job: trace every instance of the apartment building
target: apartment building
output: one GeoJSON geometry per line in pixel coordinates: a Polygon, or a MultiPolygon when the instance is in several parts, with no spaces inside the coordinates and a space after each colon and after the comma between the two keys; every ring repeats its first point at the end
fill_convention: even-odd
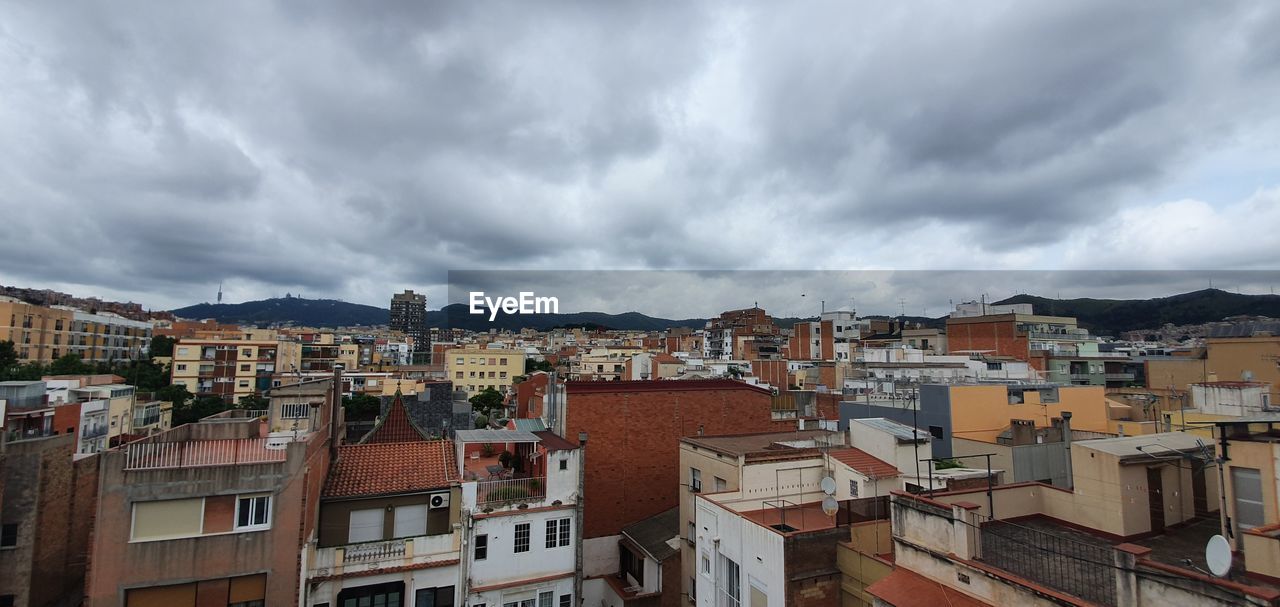
{"type": "Polygon", "coordinates": [[[449,349],[446,355],[446,376],[458,390],[465,390],[469,398],[489,388],[504,392],[515,377],[524,375],[525,367],[524,351],[512,349],[489,349],[470,347],[449,349]]]}
{"type": "Polygon", "coordinates": [[[316,533],[317,509],[340,425],[340,408],[332,392],[321,408],[326,417],[316,431],[298,436],[269,433],[273,420],[260,421],[258,413],[232,410],[98,454],[100,472],[84,604],[89,607],[124,605],[177,607],[214,604],[241,607],[260,605],[295,605],[301,602],[305,580],[299,557],[316,533]]]}
{"type": "Polygon", "coordinates": [[[840,309],[822,313],[817,321],[807,321],[795,323],[788,344],[788,359],[793,360],[849,361],[853,360],[864,323],[858,320],[853,309],[840,309]]]}
{"type": "Polygon", "coordinates": [[[96,458],[73,459],[77,437],[69,433],[14,440],[0,440],[0,604],[18,607],[53,605],[77,605],[84,592],[84,577],[90,541],[98,474],[96,458]]]}
{"type": "MultiPolygon", "coordinates": [[[[950,604],[1010,605],[1273,605],[1280,601],[1280,589],[1264,570],[1271,570],[1274,540],[1264,527],[1252,566],[1247,547],[1244,562],[1224,577],[1209,576],[1204,547],[1207,539],[1219,532],[1217,455],[1212,446],[1184,432],[1086,441],[1072,447],[1074,492],[1034,482],[918,495],[895,491],[892,498],[894,572],[865,589],[880,605],[913,606],[951,600],[950,604]]],[[[1269,494],[1254,480],[1251,455],[1240,452],[1242,501],[1246,518],[1260,510],[1253,505],[1269,494]]],[[[1246,430],[1228,444],[1228,449],[1251,442],[1246,430]]],[[[1255,454],[1270,462],[1271,438],[1255,454]]],[[[1251,526],[1235,537],[1250,536],[1251,526]]],[[[1262,525],[1259,519],[1249,518],[1249,525],[1262,525]]]]}
{"type": "MultiPolygon", "coordinates": [[[[415,352],[432,352],[431,343],[431,336],[427,326],[426,317],[426,294],[415,294],[413,290],[407,290],[402,293],[392,295],[390,306],[390,317],[389,322],[391,330],[401,332],[411,339],[415,352]]],[[[421,361],[428,364],[433,360],[421,361]]]]}
{"type": "Polygon", "coordinates": [[[582,469],[586,436],[574,444],[549,431],[532,432],[511,430],[460,430],[456,434],[458,473],[462,478],[461,491],[462,540],[461,599],[470,605],[500,605],[504,607],[573,607],[584,603],[577,600],[582,583],[578,573],[584,565],[582,549],[582,469]],[[505,469],[494,455],[485,456],[484,444],[513,454],[511,468],[505,469]]]}
{"type": "Polygon", "coordinates": [[[73,316],[66,353],[74,354],[88,362],[110,362],[142,359],[147,356],[153,332],[153,322],[129,319],[109,312],[93,313],[71,309],[73,316]]]}
{"type": "Polygon", "coordinates": [[[306,548],[307,581],[302,605],[364,605],[445,607],[463,604],[459,574],[461,542],[461,496],[455,448],[451,441],[414,439],[403,441],[340,446],[321,493],[318,533],[306,548]]]}
{"type": "Polygon", "coordinates": [[[775,433],[734,437],[691,437],[684,440],[691,475],[699,464],[727,477],[720,491],[703,484],[703,490],[692,494],[692,506],[684,551],[690,562],[686,567],[688,593],[698,605],[744,604],[767,605],[838,606],[846,603],[844,580],[837,566],[837,548],[850,539],[856,526],[884,524],[888,518],[888,499],[899,471],[892,465],[853,447],[843,446],[843,438],[833,433],[802,438],[775,433]]]}
{"type": "MultiPolygon", "coordinates": [[[[1004,356],[1031,363],[1036,369],[1047,370],[1046,359],[1055,357],[1070,361],[1074,358],[1084,359],[1098,356],[1097,339],[1078,326],[1075,318],[1040,315],[1018,312],[952,316],[947,319],[946,329],[948,353],[981,353],[996,356],[1004,356]]],[[[1087,375],[1091,371],[1077,371],[1076,374],[1087,375]]]]}
{"type": "Polygon", "coordinates": [[[243,397],[259,394],[272,387],[272,377],[278,368],[283,372],[299,369],[302,346],[296,342],[261,340],[205,340],[184,338],[175,343],[171,372],[171,382],[175,385],[183,385],[192,394],[218,396],[229,402],[234,402],[243,397]]]}
{"type": "Polygon", "coordinates": [[[13,341],[21,364],[36,362],[47,364],[68,353],[74,314],[70,309],[48,307],[30,304],[8,296],[0,296],[0,341],[13,341]]]}

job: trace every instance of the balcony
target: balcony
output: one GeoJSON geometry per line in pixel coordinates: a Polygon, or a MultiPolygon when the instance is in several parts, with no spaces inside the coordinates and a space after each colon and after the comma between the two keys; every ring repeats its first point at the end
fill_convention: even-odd
{"type": "Polygon", "coordinates": [[[81,440],[89,440],[99,438],[107,434],[108,428],[105,424],[99,425],[89,426],[82,429],[81,434],[81,440]]]}
{"type": "Polygon", "coordinates": [[[144,470],[201,467],[284,462],[287,457],[287,449],[269,447],[266,439],[257,438],[234,439],[196,440],[181,442],[142,442],[132,443],[124,447],[125,459],[124,470],[144,470]]]}
{"type": "Polygon", "coordinates": [[[1104,378],[1108,381],[1131,381],[1135,380],[1135,373],[1106,373],[1104,378]]]}
{"type": "Polygon", "coordinates": [[[309,574],[311,578],[347,573],[413,565],[459,558],[454,533],[441,534],[343,545],[339,546],[314,548],[309,574]]]}
{"type": "Polygon", "coordinates": [[[519,503],[530,503],[542,501],[546,496],[546,477],[537,477],[535,478],[526,478],[478,481],[477,488],[477,504],[481,507],[499,507],[519,503]]]}
{"type": "Polygon", "coordinates": [[[1068,332],[1054,332],[1028,331],[1026,335],[1029,339],[1048,340],[1079,341],[1090,341],[1091,339],[1087,332],[1072,333],[1068,332]]]}

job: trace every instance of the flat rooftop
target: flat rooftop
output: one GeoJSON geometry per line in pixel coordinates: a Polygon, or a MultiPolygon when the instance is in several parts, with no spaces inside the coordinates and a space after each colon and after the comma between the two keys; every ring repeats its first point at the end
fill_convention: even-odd
{"type": "Polygon", "coordinates": [[[741,516],[758,524],[771,529],[781,534],[801,533],[836,528],[836,517],[827,515],[823,512],[819,501],[796,505],[786,504],[781,507],[768,507],[758,510],[739,512],[741,516]]]}
{"type": "Polygon", "coordinates": [[[778,443],[793,443],[797,441],[811,441],[818,438],[829,438],[837,442],[841,440],[841,433],[824,430],[805,430],[800,431],[711,436],[701,436],[685,437],[682,441],[692,445],[729,456],[741,456],[753,453],[775,451],[788,448],[794,449],[797,447],[774,447],[778,443]]]}

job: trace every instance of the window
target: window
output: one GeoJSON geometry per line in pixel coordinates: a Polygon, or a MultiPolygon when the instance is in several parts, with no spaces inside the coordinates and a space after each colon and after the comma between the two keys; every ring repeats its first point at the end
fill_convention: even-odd
{"type": "Polygon", "coordinates": [[[701,553],[701,572],[705,575],[710,575],[711,571],[711,562],[708,554],[705,551],[701,553]]]}
{"type": "Polygon", "coordinates": [[[228,607],[265,607],[265,601],[261,599],[255,599],[257,600],[244,601],[232,603],[229,604],[228,607]]]}
{"type": "Polygon", "coordinates": [[[241,364],[240,367],[240,372],[243,373],[251,372],[252,368],[253,367],[249,364],[241,364]]]}
{"type": "Polygon", "coordinates": [[[487,534],[481,534],[474,537],[474,560],[478,561],[487,559],[487,534]]]}
{"type": "Polygon", "coordinates": [[[690,468],[690,490],[693,492],[700,492],[702,487],[700,470],[696,468],[690,468]]]}
{"type": "Polygon", "coordinates": [[[568,463],[567,458],[561,458],[559,461],[559,469],[562,470],[567,470],[567,465],[568,463]]]}
{"type": "Polygon", "coordinates": [[[849,479],[850,497],[853,499],[857,499],[859,496],[859,482],[855,479],[849,479]]]}
{"type": "Polygon", "coordinates": [[[637,585],[644,585],[644,558],[635,554],[628,548],[619,544],[620,572],[630,576],[634,580],[637,585]]]}
{"type": "Polygon", "coordinates": [[[546,521],[546,526],[545,547],[549,549],[552,548],[568,546],[570,544],[571,530],[571,518],[560,518],[546,521]]]}
{"type": "Polygon", "coordinates": [[[281,406],[281,417],[285,419],[304,419],[309,417],[310,406],[306,403],[288,403],[281,406]]]}
{"type": "Polygon", "coordinates": [[[488,374],[488,378],[495,378],[495,371],[489,371],[488,374]]]}
{"type": "Polygon", "coordinates": [[[15,595],[9,594],[5,595],[0,595],[0,607],[14,607],[16,598],[15,595]]]}
{"type": "Polygon", "coordinates": [[[489,358],[488,360],[488,364],[491,365],[495,365],[496,363],[496,359],[494,358],[489,358]]]}
{"type": "Polygon", "coordinates": [[[462,371],[456,371],[455,374],[455,379],[463,379],[464,377],[464,372],[462,371]]]}
{"type": "Polygon", "coordinates": [[[358,543],[382,540],[384,536],[384,510],[380,508],[351,511],[349,516],[348,543],[358,543]]]}
{"type": "Polygon", "coordinates": [[[740,598],[740,573],[739,566],[736,562],[721,554],[719,559],[721,575],[717,577],[717,591],[721,598],[720,604],[726,607],[740,607],[741,603],[740,598]]]}
{"type": "Polygon", "coordinates": [[[1263,525],[1265,521],[1265,508],[1259,469],[1232,467],[1231,474],[1235,505],[1235,519],[1239,529],[1244,530],[1263,525]]]}
{"type": "Polygon", "coordinates": [[[427,534],[427,508],[425,504],[396,507],[394,511],[394,524],[393,537],[397,538],[422,536],[427,534]]]}
{"type": "Polygon", "coordinates": [[[538,596],[538,607],[553,607],[555,596],[554,592],[550,591],[543,592],[540,592],[538,596]]]}
{"type": "Polygon", "coordinates": [[[181,363],[176,365],[178,371],[184,371],[187,369],[187,365],[185,363],[181,363]]]}
{"type": "Polygon", "coordinates": [[[239,497],[237,501],[237,507],[236,530],[263,528],[269,527],[270,519],[270,495],[259,495],[257,496],[239,497]]]}
{"type": "Polygon", "coordinates": [[[944,439],[944,435],[942,427],[938,426],[931,425],[929,428],[929,433],[935,438],[940,440],[944,439]]]}
{"type": "Polygon", "coordinates": [[[718,477],[714,477],[715,490],[718,492],[724,491],[728,488],[725,479],[718,477]]]}
{"type": "Polygon", "coordinates": [[[696,526],[694,522],[687,522],[687,535],[686,539],[692,546],[696,541],[696,526]]]}
{"type": "Polygon", "coordinates": [[[204,498],[134,502],[132,512],[131,541],[157,540],[197,536],[203,532],[204,507],[204,498]]]}
{"type": "MultiPolygon", "coordinates": [[[[501,371],[499,374],[499,378],[501,379],[505,379],[509,376],[508,375],[506,371],[501,371]]],[[[1265,394],[1264,396],[1264,407],[1265,405],[1265,394]]]]}
{"type": "Polygon", "coordinates": [[[455,364],[461,365],[464,364],[464,358],[462,357],[457,357],[455,360],[455,364]]]}
{"type": "Polygon", "coordinates": [[[442,586],[444,587],[418,589],[415,593],[415,602],[414,607],[453,607],[454,603],[454,586],[442,586]]]}
{"type": "Polygon", "coordinates": [[[559,600],[559,607],[571,607],[572,603],[572,595],[560,595],[559,600]]]}
{"type": "Polygon", "coordinates": [[[252,349],[242,349],[241,352],[241,356],[245,358],[249,358],[253,356],[253,352],[252,349]]]}
{"type": "Polygon", "coordinates": [[[18,525],[15,523],[8,523],[0,527],[0,548],[16,547],[17,543],[17,539],[18,525]]]}
{"type": "Polygon", "coordinates": [[[514,539],[514,553],[520,553],[528,552],[530,548],[530,523],[520,523],[515,526],[514,539]]]}

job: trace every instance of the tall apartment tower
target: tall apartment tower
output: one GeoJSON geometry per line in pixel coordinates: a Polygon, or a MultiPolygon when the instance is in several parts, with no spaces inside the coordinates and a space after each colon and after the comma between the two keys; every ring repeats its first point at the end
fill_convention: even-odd
{"type": "Polygon", "coordinates": [[[430,338],[426,322],[426,294],[415,294],[413,290],[407,290],[402,293],[393,295],[390,307],[390,329],[400,331],[414,338],[414,351],[419,352],[430,352],[430,338]]]}

